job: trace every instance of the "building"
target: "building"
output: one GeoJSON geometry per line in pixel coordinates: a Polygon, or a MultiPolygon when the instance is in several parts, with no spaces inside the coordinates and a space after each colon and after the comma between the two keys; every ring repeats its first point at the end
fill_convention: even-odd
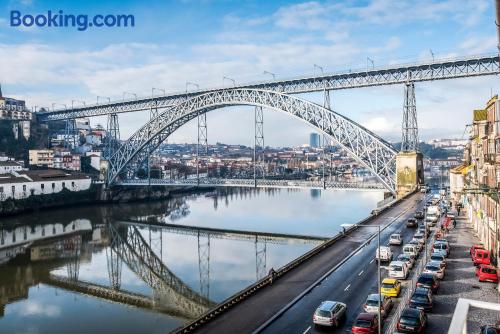
{"type": "Polygon", "coordinates": [[[311,148],[319,148],[321,146],[320,141],[320,135],[317,133],[310,133],[310,144],[309,144],[311,148]]]}
{"type": "Polygon", "coordinates": [[[24,137],[27,141],[30,137],[31,125],[31,121],[20,121],[18,122],[13,122],[13,128],[12,128],[14,136],[17,141],[20,137],[24,137]]]}
{"type": "Polygon", "coordinates": [[[1,87],[0,85],[0,120],[28,120],[28,121],[32,119],[32,113],[26,108],[25,101],[6,97],[3,97],[1,87]]]}
{"type": "Polygon", "coordinates": [[[54,167],[53,163],[54,155],[54,151],[52,150],[45,149],[41,150],[29,150],[29,165],[34,166],[44,167],[48,167],[50,168],[54,167]]]}
{"type": "Polygon", "coordinates": [[[91,185],[91,177],[80,174],[72,174],[57,170],[40,170],[38,171],[28,171],[14,172],[7,174],[0,174],[0,201],[10,199],[20,199],[27,198],[34,195],[51,194],[57,193],[65,189],[72,191],[80,191],[89,189],[91,185]]]}
{"type": "Polygon", "coordinates": [[[473,110],[473,121],[469,140],[464,151],[464,164],[453,170],[450,180],[455,179],[451,192],[454,194],[455,200],[461,201],[465,206],[471,226],[487,250],[491,250],[493,255],[498,259],[499,255],[499,227],[497,222],[500,218],[499,196],[500,176],[500,102],[497,94],[486,103],[485,109],[473,110]],[[462,191],[460,193],[460,185],[463,181],[462,191]]]}
{"type": "Polygon", "coordinates": [[[14,161],[0,161],[0,174],[10,173],[14,171],[17,172],[21,171],[23,168],[20,164],[14,161]]]}

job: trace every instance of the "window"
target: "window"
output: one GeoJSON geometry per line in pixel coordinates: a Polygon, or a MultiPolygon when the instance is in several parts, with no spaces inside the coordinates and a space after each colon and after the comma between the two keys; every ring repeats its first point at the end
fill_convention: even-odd
{"type": "Polygon", "coordinates": [[[12,186],[11,189],[12,190],[12,194],[15,194],[15,186],[12,186]]]}
{"type": "Polygon", "coordinates": [[[4,188],[2,187],[0,187],[0,193],[3,193],[4,192],[4,188]]]}
{"type": "Polygon", "coordinates": [[[41,189],[44,190],[44,184],[42,182],[41,187],[41,189]]]}
{"type": "Polygon", "coordinates": [[[26,189],[26,185],[23,185],[23,190],[25,193],[26,189]]]}
{"type": "Polygon", "coordinates": [[[65,182],[62,182],[62,188],[65,188],[65,182]]]}
{"type": "Polygon", "coordinates": [[[55,189],[55,183],[52,183],[52,189],[55,189]]]}
{"type": "Polygon", "coordinates": [[[71,184],[74,189],[75,186],[75,182],[73,180],[71,184]]]}

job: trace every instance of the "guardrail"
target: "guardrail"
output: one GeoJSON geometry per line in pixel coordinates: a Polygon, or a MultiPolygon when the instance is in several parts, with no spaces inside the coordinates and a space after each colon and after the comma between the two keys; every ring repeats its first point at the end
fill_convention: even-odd
{"type": "MultiPolygon", "coordinates": [[[[211,321],[235,305],[244,300],[261,289],[270,284],[269,277],[266,276],[255,283],[228,298],[212,309],[203,314],[191,322],[176,330],[174,333],[179,334],[185,334],[194,332],[205,324],[211,321]]],[[[397,200],[390,203],[384,207],[377,210],[376,214],[371,215],[348,228],[343,232],[339,233],[324,243],[316,247],[294,260],[285,265],[276,271],[276,279],[282,276],[319,253],[328,248],[341,239],[359,228],[359,225],[365,224],[377,217],[377,216],[403,201],[415,193],[414,191],[397,200]]]]}

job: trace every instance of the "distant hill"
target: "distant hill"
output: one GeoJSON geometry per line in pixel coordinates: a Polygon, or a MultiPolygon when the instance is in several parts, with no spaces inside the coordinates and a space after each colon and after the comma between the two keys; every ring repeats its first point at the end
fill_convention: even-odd
{"type": "MultiPolygon", "coordinates": [[[[421,153],[426,157],[433,159],[446,159],[449,157],[457,157],[457,156],[461,157],[463,153],[463,150],[448,150],[441,148],[435,148],[433,145],[427,144],[424,142],[419,142],[419,149],[421,153]]],[[[401,146],[400,142],[392,144],[398,151],[401,146]]]]}

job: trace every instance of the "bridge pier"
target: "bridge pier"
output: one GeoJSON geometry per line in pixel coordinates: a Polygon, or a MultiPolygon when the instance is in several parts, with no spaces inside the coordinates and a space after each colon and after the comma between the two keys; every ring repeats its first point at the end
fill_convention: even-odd
{"type": "MultiPolygon", "coordinates": [[[[204,156],[208,155],[208,149],[207,130],[207,126],[206,113],[201,114],[198,111],[197,120],[197,136],[196,159],[196,167],[197,183],[199,186],[199,172],[200,150],[203,145],[202,154],[204,156]]],[[[208,168],[207,170],[207,178],[208,176],[208,168]]]]}
{"type": "MultiPolygon", "coordinates": [[[[418,133],[417,112],[416,108],[415,87],[413,82],[408,81],[405,85],[404,92],[404,105],[403,109],[402,132],[402,138],[401,151],[418,151],[418,146],[419,142],[418,133]]],[[[410,75],[408,71],[408,79],[410,79],[410,75]]]]}
{"type": "Polygon", "coordinates": [[[75,119],[71,118],[72,119],[67,119],[65,123],[65,132],[64,145],[66,148],[73,149],[77,146],[75,141],[76,129],[76,124],[75,119]]]}
{"type": "Polygon", "coordinates": [[[210,234],[202,235],[198,230],[198,249],[199,265],[200,287],[200,294],[207,299],[209,299],[210,277],[210,234]]]}
{"type": "Polygon", "coordinates": [[[422,153],[414,151],[407,152],[399,152],[396,157],[396,190],[397,198],[400,198],[413,191],[420,185],[424,183],[423,157],[422,153]]]}
{"type": "Polygon", "coordinates": [[[257,185],[257,168],[261,169],[262,178],[265,178],[265,170],[264,139],[264,130],[263,126],[264,122],[263,117],[263,108],[257,105],[255,108],[254,129],[255,127],[254,148],[254,157],[253,162],[254,166],[254,176],[255,188],[257,185]]]}

